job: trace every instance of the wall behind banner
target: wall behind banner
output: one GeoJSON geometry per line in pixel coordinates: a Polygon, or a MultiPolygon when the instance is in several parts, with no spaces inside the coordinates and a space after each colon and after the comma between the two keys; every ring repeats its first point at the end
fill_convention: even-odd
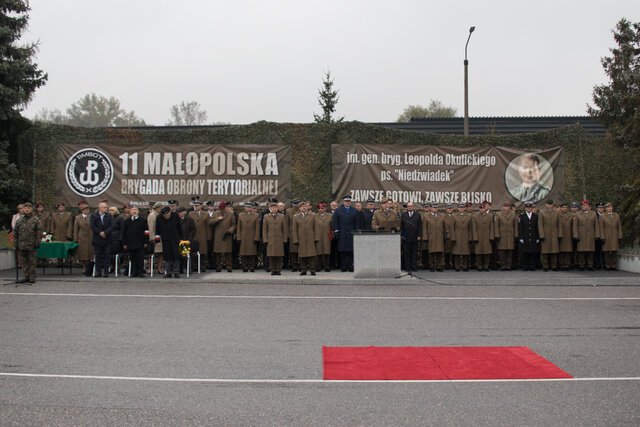
{"type": "Polygon", "coordinates": [[[565,151],[565,195],[567,200],[582,200],[584,194],[592,201],[610,200],[617,205],[618,190],[626,177],[636,168],[631,155],[602,138],[593,137],[578,125],[537,133],[503,136],[498,135],[465,137],[389,129],[357,122],[348,122],[332,124],[294,124],[260,122],[248,125],[213,128],[189,128],[185,129],[165,128],[81,128],[41,123],[34,123],[18,137],[18,162],[25,178],[33,190],[33,194],[25,195],[25,199],[42,200],[49,211],[55,202],[56,153],[58,144],[101,144],[106,143],[128,145],[151,144],[283,144],[291,146],[292,196],[313,201],[331,201],[332,144],[391,144],[469,146],[496,146],[529,149],[537,149],[561,146],[565,151]]]}

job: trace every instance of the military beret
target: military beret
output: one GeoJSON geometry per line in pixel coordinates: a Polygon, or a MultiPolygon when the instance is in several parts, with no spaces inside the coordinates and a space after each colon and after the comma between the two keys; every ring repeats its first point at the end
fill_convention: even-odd
{"type": "Polygon", "coordinates": [[[584,200],[580,203],[583,205],[590,205],[589,201],[585,199],[586,200],[584,200]]]}
{"type": "Polygon", "coordinates": [[[571,207],[579,207],[580,205],[580,204],[576,202],[572,202],[571,205],[571,207]]]}
{"type": "Polygon", "coordinates": [[[544,203],[548,204],[553,205],[553,200],[551,199],[549,199],[544,203]]]}
{"type": "Polygon", "coordinates": [[[465,207],[470,207],[474,205],[470,202],[467,202],[465,205],[465,207]]]}
{"type": "Polygon", "coordinates": [[[56,204],[56,208],[60,207],[61,206],[66,206],[65,203],[61,202],[59,202],[56,204]]]}
{"type": "Polygon", "coordinates": [[[226,208],[226,204],[223,200],[222,202],[220,202],[218,206],[219,210],[224,210],[226,208]]]}

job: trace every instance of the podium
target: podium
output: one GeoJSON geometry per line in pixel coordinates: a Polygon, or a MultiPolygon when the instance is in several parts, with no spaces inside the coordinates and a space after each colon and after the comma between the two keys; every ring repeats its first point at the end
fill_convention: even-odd
{"type": "Polygon", "coordinates": [[[397,232],[353,231],[354,257],[354,278],[395,278],[401,275],[401,234],[397,232]]]}

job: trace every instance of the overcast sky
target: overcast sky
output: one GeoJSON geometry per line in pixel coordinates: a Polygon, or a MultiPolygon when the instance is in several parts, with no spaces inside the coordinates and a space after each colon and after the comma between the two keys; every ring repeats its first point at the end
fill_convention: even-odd
{"type": "Polygon", "coordinates": [[[614,46],[611,30],[623,16],[634,22],[640,21],[640,8],[635,0],[476,1],[380,0],[265,0],[199,1],[133,0],[31,0],[30,28],[22,40],[41,42],[36,61],[49,76],[48,84],[40,88],[24,113],[28,118],[44,108],[64,110],[87,93],[116,97],[127,112],[132,110],[149,124],[164,125],[169,119],[170,107],[183,101],[198,101],[208,114],[208,122],[252,123],[261,120],[280,122],[313,122],[313,113],[321,113],[317,100],[324,71],[331,70],[340,96],[336,115],[364,122],[393,122],[408,104],[427,105],[432,98],[463,112],[464,48],[470,26],[476,26],[468,47],[470,116],[518,116],[585,115],[594,85],[607,82],[599,60],[614,46]]]}

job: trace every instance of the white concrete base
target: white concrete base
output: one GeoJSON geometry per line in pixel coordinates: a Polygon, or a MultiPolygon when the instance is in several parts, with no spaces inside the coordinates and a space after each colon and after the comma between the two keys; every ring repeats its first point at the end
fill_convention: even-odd
{"type": "Polygon", "coordinates": [[[354,234],[354,278],[394,278],[400,276],[401,272],[400,247],[401,242],[400,233],[370,233],[366,234],[354,234]]]}
{"type": "Polygon", "coordinates": [[[15,258],[15,254],[13,250],[0,250],[0,270],[7,270],[16,268],[15,258]]]}
{"type": "Polygon", "coordinates": [[[618,270],[636,273],[640,273],[640,255],[636,255],[622,254],[618,253],[618,270]]]}

